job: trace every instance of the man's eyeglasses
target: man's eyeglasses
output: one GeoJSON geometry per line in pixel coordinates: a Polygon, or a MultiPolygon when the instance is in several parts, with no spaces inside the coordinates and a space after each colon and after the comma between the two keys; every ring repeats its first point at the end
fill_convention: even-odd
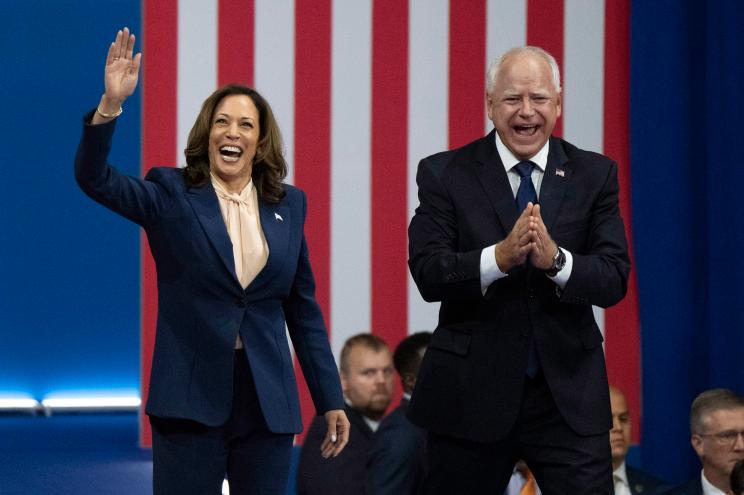
{"type": "Polygon", "coordinates": [[[712,434],[698,434],[698,436],[703,437],[710,437],[714,439],[719,445],[732,447],[734,445],[740,435],[744,440],[744,430],[740,431],[734,430],[729,430],[721,432],[712,434]]]}

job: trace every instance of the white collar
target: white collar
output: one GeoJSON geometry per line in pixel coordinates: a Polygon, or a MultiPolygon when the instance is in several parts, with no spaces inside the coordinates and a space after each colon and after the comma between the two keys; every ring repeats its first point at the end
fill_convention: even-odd
{"type": "Polygon", "coordinates": [[[627,475],[626,464],[624,460],[619,467],[615,470],[613,472],[613,477],[615,477],[619,478],[628,486],[630,486],[629,483],[627,475]]]}
{"type": "MultiPolygon", "coordinates": [[[[502,162],[507,172],[513,168],[520,161],[502,141],[499,136],[498,132],[494,132],[496,147],[502,162]]],[[[550,139],[548,139],[541,149],[532,157],[529,160],[536,164],[539,169],[543,172],[545,172],[548,156],[550,139]]]]}
{"type": "Polygon", "coordinates": [[[708,481],[704,474],[704,471],[701,471],[701,479],[702,489],[703,495],[726,495],[726,493],[718,488],[708,481]]]}

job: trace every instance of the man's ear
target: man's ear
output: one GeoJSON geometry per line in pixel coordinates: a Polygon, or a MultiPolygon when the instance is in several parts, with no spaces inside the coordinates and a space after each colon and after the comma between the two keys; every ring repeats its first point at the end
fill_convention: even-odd
{"type": "Polygon", "coordinates": [[[342,388],[342,391],[345,396],[347,389],[348,385],[346,375],[343,371],[340,371],[339,374],[340,379],[342,388]]]}
{"type": "Polygon", "coordinates": [[[693,448],[696,452],[701,459],[704,455],[704,446],[702,437],[694,433],[691,437],[691,444],[693,448]]]}
{"type": "Polygon", "coordinates": [[[493,120],[492,109],[492,100],[491,96],[487,93],[486,94],[486,102],[485,100],[486,105],[487,113],[489,120],[493,120]]]}

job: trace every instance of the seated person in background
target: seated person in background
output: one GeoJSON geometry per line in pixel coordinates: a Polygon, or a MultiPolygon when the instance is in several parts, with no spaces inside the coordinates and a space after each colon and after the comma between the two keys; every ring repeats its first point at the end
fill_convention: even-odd
{"type": "Polygon", "coordinates": [[[744,397],[726,389],[713,389],[701,393],[693,402],[691,409],[691,442],[702,463],[701,475],[671,490],[668,495],[724,495],[730,492],[730,478],[734,465],[744,458],[744,397]]]}
{"type": "Polygon", "coordinates": [[[323,417],[316,417],[311,424],[301,451],[297,477],[298,495],[344,495],[364,493],[365,469],[371,438],[392,399],[393,389],[393,367],[391,354],[385,342],[377,336],[367,333],[351,337],[345,343],[340,354],[340,378],[346,405],[345,411],[350,423],[349,441],[342,456],[325,459],[317,455],[327,431],[323,417]]]}
{"type": "Polygon", "coordinates": [[[732,495],[744,495],[744,461],[738,461],[735,465],[731,473],[730,479],[731,491],[732,495]]]}
{"type": "Polygon", "coordinates": [[[615,495],[626,495],[655,494],[669,488],[664,482],[642,471],[626,465],[625,460],[628,450],[631,444],[631,420],[626,400],[624,395],[617,387],[610,386],[610,397],[613,426],[610,432],[610,438],[615,495]]]}
{"type": "Polygon", "coordinates": [[[516,464],[510,480],[504,493],[504,495],[541,495],[541,491],[535,480],[534,476],[524,461],[520,460],[516,464]]]}
{"type": "Polygon", "coordinates": [[[423,470],[425,439],[425,431],[411,423],[406,416],[411,393],[415,384],[421,360],[431,337],[431,332],[420,332],[403,339],[396,349],[393,358],[394,366],[400,377],[403,391],[403,398],[400,405],[382,421],[379,428],[373,437],[367,464],[366,483],[366,495],[405,495],[418,493],[423,477],[423,470]]]}

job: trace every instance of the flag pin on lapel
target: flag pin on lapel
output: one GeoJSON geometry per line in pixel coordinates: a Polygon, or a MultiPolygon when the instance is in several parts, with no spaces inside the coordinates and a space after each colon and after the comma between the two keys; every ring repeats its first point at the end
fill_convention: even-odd
{"type": "Polygon", "coordinates": [[[274,211],[275,219],[276,220],[281,222],[283,220],[282,216],[275,212],[274,211]]]}
{"type": "Polygon", "coordinates": [[[555,174],[556,175],[561,177],[565,177],[565,171],[562,169],[556,169],[555,174]]]}

